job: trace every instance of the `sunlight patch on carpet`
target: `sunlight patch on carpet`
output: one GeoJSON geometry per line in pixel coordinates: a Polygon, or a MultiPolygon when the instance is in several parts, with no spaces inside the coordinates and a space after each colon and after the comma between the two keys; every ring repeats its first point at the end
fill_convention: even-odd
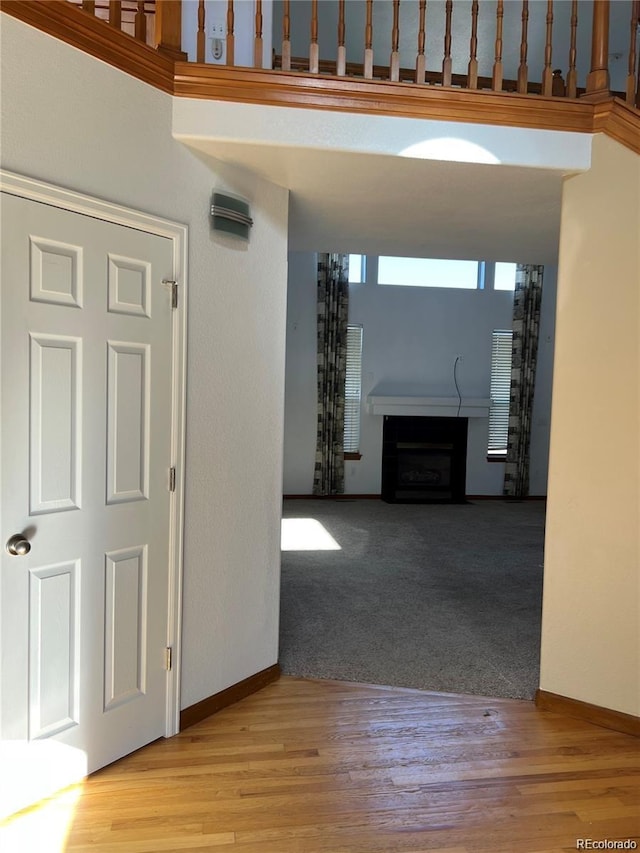
{"type": "Polygon", "coordinates": [[[317,551],[342,550],[339,544],[318,520],[311,518],[283,518],[282,523],[281,551],[317,551]]]}

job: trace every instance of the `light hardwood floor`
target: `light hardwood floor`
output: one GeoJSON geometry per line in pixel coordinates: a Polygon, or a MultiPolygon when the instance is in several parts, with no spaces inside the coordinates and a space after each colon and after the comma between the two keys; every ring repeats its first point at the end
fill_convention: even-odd
{"type": "Polygon", "coordinates": [[[640,850],[640,786],[639,741],[632,737],[534,708],[531,702],[449,695],[284,677],[276,683],[169,740],[161,740],[93,775],[84,785],[11,819],[3,851],[119,851],[125,853],[189,850],[246,853],[374,853],[437,851],[441,853],[546,853],[577,850],[577,839],[635,840],[640,850]]]}

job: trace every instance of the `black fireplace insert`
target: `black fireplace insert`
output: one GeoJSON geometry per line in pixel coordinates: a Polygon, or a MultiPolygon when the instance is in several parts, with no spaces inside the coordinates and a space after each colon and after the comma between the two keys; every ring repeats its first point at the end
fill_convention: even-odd
{"type": "Polygon", "coordinates": [[[382,483],[382,500],[393,503],[465,503],[466,466],[468,418],[441,417],[389,416],[384,416],[383,429],[382,483]]]}

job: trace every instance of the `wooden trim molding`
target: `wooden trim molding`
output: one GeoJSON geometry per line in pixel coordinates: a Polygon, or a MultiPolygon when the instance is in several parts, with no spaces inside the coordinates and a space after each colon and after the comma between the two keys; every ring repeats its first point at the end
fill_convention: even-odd
{"type": "Polygon", "coordinates": [[[535,698],[535,704],[537,708],[561,714],[633,736],[640,737],[640,717],[609,709],[553,693],[538,689],[535,698]]]}
{"type": "Polygon", "coordinates": [[[218,693],[208,697],[180,712],[180,731],[185,729],[252,694],[280,678],[281,672],[280,667],[277,663],[241,681],[218,693]]]}
{"type": "Polygon", "coordinates": [[[234,68],[178,62],[176,66],[175,94],[183,97],[296,107],[441,120],[592,133],[593,105],[577,100],[531,96],[512,93],[481,92],[385,81],[367,80],[244,68],[234,68]]]}
{"type": "Polygon", "coordinates": [[[174,61],[153,49],[70,3],[59,0],[2,0],[1,11],[30,25],[165,92],[172,94],[174,87],[174,61]]]}
{"type": "Polygon", "coordinates": [[[640,111],[618,98],[611,98],[606,101],[593,104],[594,113],[593,120],[593,132],[603,132],[634,152],[640,155],[640,111]]]}

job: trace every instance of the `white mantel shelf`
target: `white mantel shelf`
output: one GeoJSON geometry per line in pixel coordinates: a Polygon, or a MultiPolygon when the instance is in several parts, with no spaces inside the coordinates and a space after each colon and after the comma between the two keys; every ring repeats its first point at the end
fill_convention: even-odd
{"type": "Polygon", "coordinates": [[[490,399],[486,398],[462,398],[461,405],[458,397],[435,397],[407,394],[389,394],[376,392],[367,396],[367,409],[370,414],[377,415],[420,416],[486,418],[489,414],[490,399]]]}

